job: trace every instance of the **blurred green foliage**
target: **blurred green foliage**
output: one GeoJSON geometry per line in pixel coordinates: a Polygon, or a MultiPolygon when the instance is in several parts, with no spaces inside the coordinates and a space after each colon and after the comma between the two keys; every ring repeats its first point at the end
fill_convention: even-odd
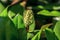
{"type": "Polygon", "coordinates": [[[26,8],[25,8],[19,4],[22,2],[22,1],[14,5],[10,6],[10,3],[13,1],[7,0],[0,0],[0,40],[45,40],[46,37],[46,40],[60,40],[60,31],[59,33],[60,25],[60,2],[59,4],[60,0],[28,0],[26,6],[26,8]],[[26,16],[24,16],[25,13],[26,16]],[[28,10],[30,11],[27,11],[28,10]],[[27,23],[24,23],[25,22],[27,23]]]}

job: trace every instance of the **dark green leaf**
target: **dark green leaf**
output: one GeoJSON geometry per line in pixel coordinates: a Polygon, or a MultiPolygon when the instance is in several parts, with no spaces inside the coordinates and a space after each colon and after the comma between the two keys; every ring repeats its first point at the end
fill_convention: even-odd
{"type": "Polygon", "coordinates": [[[50,29],[46,29],[45,32],[47,40],[58,40],[56,36],[52,30],[50,29]]]}
{"type": "Polygon", "coordinates": [[[0,15],[0,40],[14,40],[12,39],[17,40],[17,37],[18,35],[17,32],[18,34],[17,29],[14,25],[13,22],[9,19],[7,11],[8,10],[8,6],[7,8],[3,10],[3,11],[0,15]]]}

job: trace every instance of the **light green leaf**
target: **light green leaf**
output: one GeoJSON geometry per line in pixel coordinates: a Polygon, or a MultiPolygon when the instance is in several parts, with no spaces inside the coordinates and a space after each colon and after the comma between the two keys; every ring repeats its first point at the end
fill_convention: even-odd
{"type": "Polygon", "coordinates": [[[54,31],[58,39],[60,40],[60,21],[58,21],[55,26],[54,29],[54,31]]]}
{"type": "Polygon", "coordinates": [[[29,32],[33,32],[35,28],[35,19],[34,21],[29,27],[29,32]]]}
{"type": "Polygon", "coordinates": [[[40,5],[41,6],[36,6],[39,8],[44,9],[44,7],[40,5]]]}
{"type": "Polygon", "coordinates": [[[11,21],[16,14],[11,11],[9,11],[8,13],[9,19],[10,17],[11,21]]]}
{"type": "Polygon", "coordinates": [[[23,21],[23,17],[20,15],[18,14],[13,18],[13,22],[18,29],[21,28],[25,28],[25,26],[23,21]]]}
{"type": "Polygon", "coordinates": [[[60,12],[58,11],[53,11],[49,12],[48,10],[41,10],[43,11],[39,11],[37,14],[48,16],[60,16],[60,12]]]}
{"type": "Polygon", "coordinates": [[[50,14],[51,12],[51,16],[60,16],[60,12],[58,11],[51,11],[50,14]]]}
{"type": "Polygon", "coordinates": [[[1,2],[0,5],[0,14],[5,8],[1,2]]]}
{"type": "Polygon", "coordinates": [[[30,38],[31,38],[35,35],[32,33],[27,33],[27,40],[30,38]]]}
{"type": "Polygon", "coordinates": [[[47,10],[41,10],[43,11],[39,11],[38,14],[45,15],[46,16],[50,16],[51,15],[49,11],[47,10]]]}
{"type": "Polygon", "coordinates": [[[5,17],[8,16],[8,13],[7,13],[9,5],[7,8],[2,11],[0,15],[1,17],[5,17]]]}
{"type": "Polygon", "coordinates": [[[54,6],[53,9],[56,10],[60,10],[60,6],[54,6]]]}
{"type": "Polygon", "coordinates": [[[40,38],[41,33],[42,31],[41,30],[30,40],[39,40],[40,38]]]}

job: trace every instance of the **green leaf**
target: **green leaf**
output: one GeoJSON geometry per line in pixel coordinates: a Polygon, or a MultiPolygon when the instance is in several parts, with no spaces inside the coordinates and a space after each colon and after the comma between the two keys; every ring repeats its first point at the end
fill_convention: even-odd
{"type": "Polygon", "coordinates": [[[60,16],[60,12],[58,11],[52,11],[51,14],[51,16],[60,16]]]}
{"type": "Polygon", "coordinates": [[[24,24],[23,19],[21,15],[17,14],[13,19],[13,22],[16,27],[17,27],[18,31],[18,40],[27,40],[27,34],[26,29],[24,24]]]}
{"type": "Polygon", "coordinates": [[[5,8],[1,2],[0,5],[0,14],[5,8]]]}
{"type": "Polygon", "coordinates": [[[44,7],[40,5],[41,6],[36,6],[39,8],[44,9],[44,7]]]}
{"type": "Polygon", "coordinates": [[[9,40],[18,40],[18,34],[17,27],[15,27],[15,26],[11,20],[8,21],[7,20],[5,26],[4,24],[5,30],[5,32],[6,38],[4,39],[9,40]]]}
{"type": "Polygon", "coordinates": [[[9,18],[13,19],[11,18],[13,17],[17,14],[19,13],[22,17],[23,16],[24,8],[25,7],[23,7],[19,4],[18,4],[11,6],[9,9],[9,10],[8,14],[9,18]]]}
{"type": "Polygon", "coordinates": [[[54,6],[53,9],[56,10],[60,10],[60,6],[54,6]]]}
{"type": "Polygon", "coordinates": [[[41,33],[42,31],[41,30],[30,40],[39,40],[40,38],[41,33]]]}
{"type": "Polygon", "coordinates": [[[58,11],[53,11],[49,12],[48,10],[41,10],[43,11],[39,11],[37,14],[48,16],[60,16],[60,12],[58,11]]]}
{"type": "Polygon", "coordinates": [[[4,10],[0,15],[0,40],[14,40],[12,39],[17,40],[17,37],[18,35],[17,32],[18,34],[17,29],[14,25],[13,22],[9,19],[7,11],[8,9],[8,7],[5,9],[4,10]]]}
{"type": "Polygon", "coordinates": [[[16,14],[14,12],[10,11],[8,13],[9,19],[10,17],[11,21],[16,14]]]}
{"type": "MultiPolygon", "coordinates": [[[[26,32],[26,28],[25,28],[24,22],[23,22],[23,12],[24,12],[24,8],[20,4],[17,4],[10,7],[10,9],[9,9],[9,17],[13,22],[16,28],[18,29],[18,40],[27,40],[27,32],[26,32]],[[10,14],[10,13],[12,13],[10,14]],[[12,15],[11,14],[12,14],[12,15]],[[10,16],[11,15],[11,16],[10,16]],[[13,18],[12,18],[13,17],[13,18]]],[[[14,40],[14,39],[13,40],[14,40]]]]}
{"type": "Polygon", "coordinates": [[[10,18],[6,18],[0,17],[0,40],[14,40],[12,39],[17,40],[17,39],[18,33],[17,35],[18,31],[17,33],[17,28],[16,28],[11,20],[8,19],[10,18]]]}
{"type": "Polygon", "coordinates": [[[23,17],[20,15],[18,14],[13,18],[13,22],[18,29],[21,28],[25,28],[25,26],[23,21],[23,17]]]}
{"type": "Polygon", "coordinates": [[[33,32],[35,28],[35,19],[33,22],[29,27],[29,32],[33,32]]]}
{"type": "Polygon", "coordinates": [[[41,10],[43,11],[39,11],[38,14],[45,15],[46,16],[50,16],[51,15],[49,11],[47,10],[41,10]]]}
{"type": "Polygon", "coordinates": [[[40,30],[32,39],[33,40],[40,40],[40,38],[42,31],[49,27],[49,26],[53,24],[45,24],[47,25],[43,25],[40,30]]]}
{"type": "Polygon", "coordinates": [[[27,40],[33,37],[35,35],[32,33],[27,33],[27,40]]]}
{"type": "Polygon", "coordinates": [[[8,13],[9,18],[10,18],[18,29],[21,28],[25,28],[23,20],[23,15],[24,9],[20,4],[16,4],[16,5],[11,6],[8,13]]]}
{"type": "Polygon", "coordinates": [[[9,5],[7,8],[2,11],[0,15],[1,17],[5,17],[8,16],[8,13],[7,13],[9,5]]]}
{"type": "Polygon", "coordinates": [[[45,31],[46,36],[47,40],[58,40],[56,36],[52,30],[47,28],[45,31]]]}
{"type": "Polygon", "coordinates": [[[56,22],[56,24],[54,28],[54,31],[58,39],[60,40],[60,21],[56,22]]]}
{"type": "Polygon", "coordinates": [[[20,28],[18,31],[18,40],[27,40],[27,33],[25,28],[20,28]]]}

